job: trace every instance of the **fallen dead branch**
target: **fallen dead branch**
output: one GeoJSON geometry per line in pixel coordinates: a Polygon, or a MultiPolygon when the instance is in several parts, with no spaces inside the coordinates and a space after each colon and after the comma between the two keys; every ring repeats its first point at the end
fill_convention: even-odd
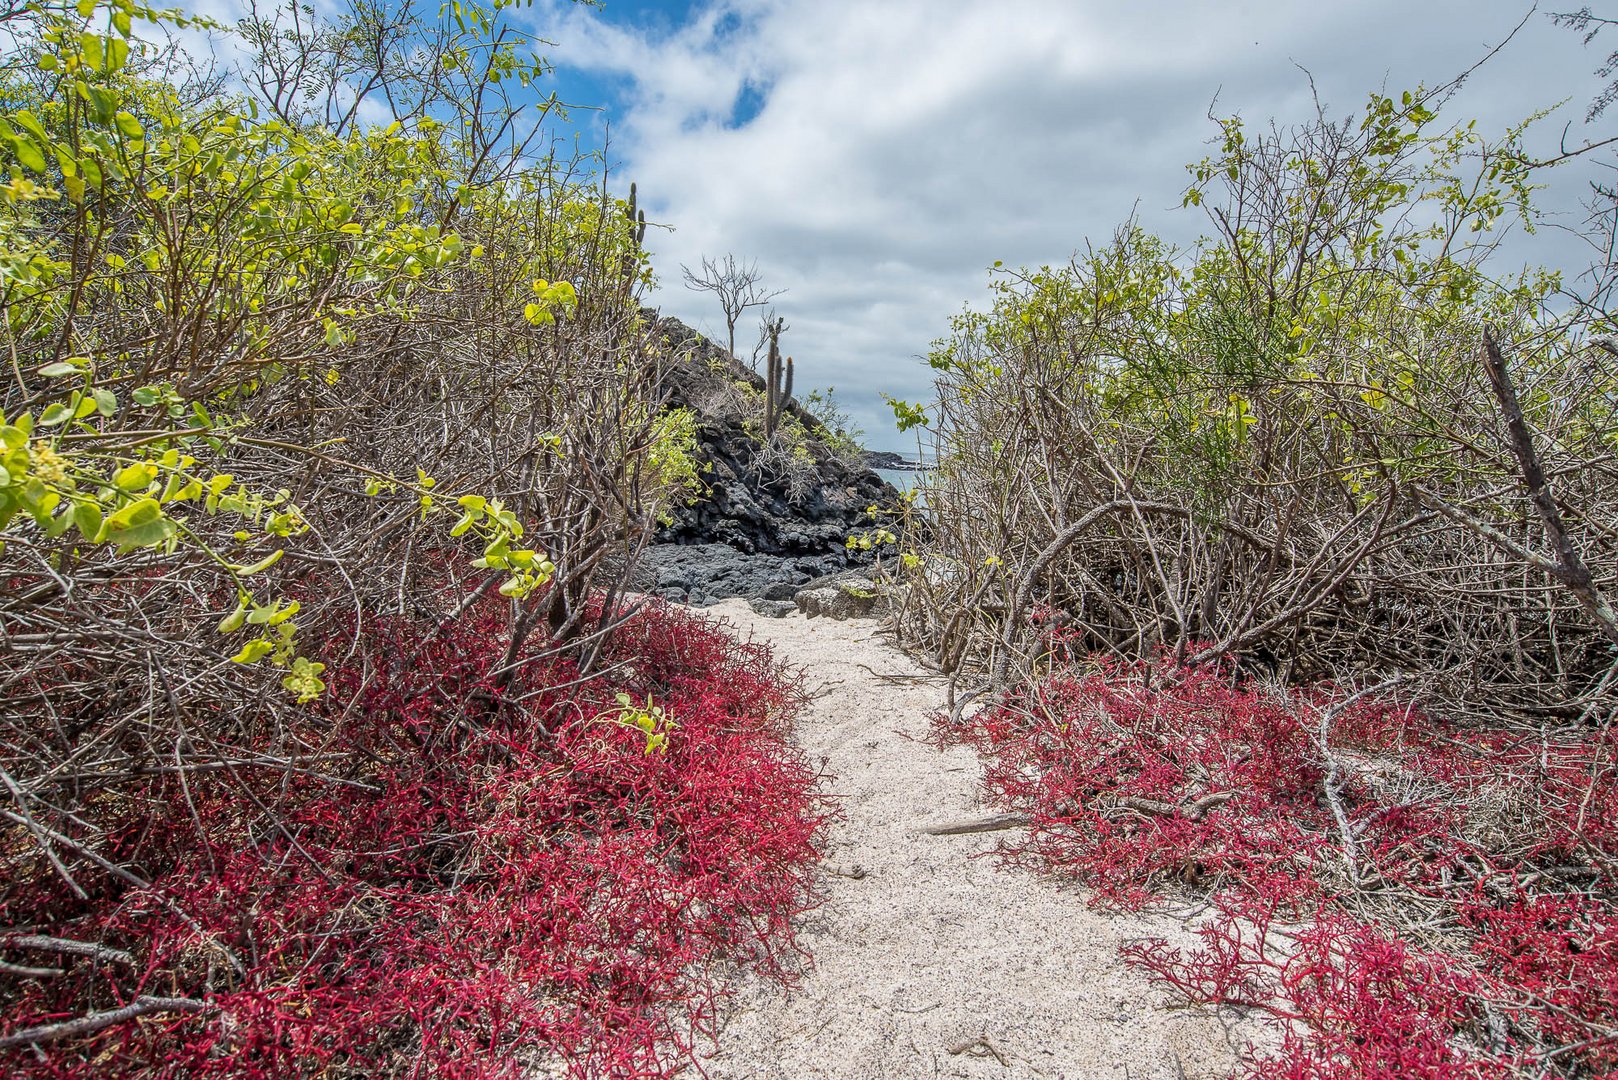
{"type": "Polygon", "coordinates": [[[937,836],[965,835],[998,831],[1024,827],[1030,824],[1030,818],[1025,814],[1012,813],[996,815],[991,817],[927,827],[918,830],[923,834],[937,836]]]}
{"type": "Polygon", "coordinates": [[[31,934],[29,935],[0,936],[0,948],[46,951],[87,957],[94,960],[114,962],[131,967],[136,962],[129,952],[95,943],[31,934]]]}
{"type": "Polygon", "coordinates": [[[94,1013],[73,1020],[25,1028],[0,1037],[0,1048],[32,1045],[82,1036],[144,1016],[156,1014],[181,1012],[192,1013],[208,1011],[216,1007],[204,1001],[188,998],[140,996],[129,1005],[117,1009],[94,1013]]]}

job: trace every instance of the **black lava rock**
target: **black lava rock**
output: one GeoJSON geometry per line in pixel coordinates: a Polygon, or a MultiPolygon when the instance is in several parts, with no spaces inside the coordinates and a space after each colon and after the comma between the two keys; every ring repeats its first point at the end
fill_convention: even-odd
{"type": "Polygon", "coordinates": [[[744,420],[743,410],[722,405],[743,399],[737,384],[762,393],[763,380],[698,333],[673,318],[659,318],[653,328],[672,360],[667,376],[668,408],[690,408],[698,413],[698,454],[705,467],[706,497],[671,511],[672,523],[663,528],[642,558],[635,584],[640,590],[680,602],[703,605],[736,596],[766,604],[771,614],[783,614],[801,586],[811,580],[868,564],[873,553],[847,549],[846,538],[878,524],[868,508],[895,505],[899,493],[871,470],[868,459],[851,463],[820,440],[825,430],[813,416],[791,401],[786,408],[808,434],[792,480],[768,466],[764,447],[744,420]]]}
{"type": "Polygon", "coordinates": [[[697,409],[701,415],[697,434],[709,497],[672,510],[673,521],[657,535],[658,544],[726,544],[746,554],[829,556],[841,550],[848,535],[876,525],[867,508],[895,504],[900,494],[863,463],[850,464],[817,439],[824,429],[811,414],[789,401],[788,410],[810,434],[806,448],[813,461],[805,463],[796,488],[761,459],[763,448],[738,414],[701,413],[701,405],[723,395],[715,393],[716,384],[725,379],[762,391],[763,380],[678,320],[665,318],[656,321],[653,331],[667,341],[671,355],[677,358],[668,375],[669,406],[697,409]]]}
{"type": "Polygon", "coordinates": [[[776,603],[791,602],[801,586],[866,561],[856,559],[844,550],[815,555],[783,556],[743,552],[723,543],[653,545],[643,553],[635,582],[637,589],[675,601],[702,607],[733,596],[776,603]]]}

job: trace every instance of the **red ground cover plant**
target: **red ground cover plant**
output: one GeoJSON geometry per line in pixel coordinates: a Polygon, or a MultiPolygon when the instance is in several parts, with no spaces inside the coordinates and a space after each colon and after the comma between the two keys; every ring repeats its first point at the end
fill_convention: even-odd
{"type": "Polygon", "coordinates": [[[656,1076],[678,1070],[709,1023],[722,974],[741,963],[789,980],[794,956],[791,918],[812,904],[811,871],[828,808],[813,790],[814,774],[786,739],[801,693],[761,645],[739,644],[710,624],[658,603],[630,620],[604,649],[603,677],[581,681],[573,662],[535,643],[503,687],[497,679],[509,609],[495,597],[444,628],[411,618],[374,619],[328,638],[328,691],[300,729],[265,732],[264,745],[221,748],[219,769],[153,775],[95,809],[119,859],[140,868],[147,885],[78,872],[90,896],[76,901],[49,870],[0,886],[0,957],[14,965],[28,962],[18,934],[39,933],[103,944],[105,952],[64,965],[62,975],[9,982],[0,1037],[37,1025],[119,1008],[143,996],[201,1000],[206,1010],[152,1014],[74,1038],[0,1050],[0,1071],[19,1076],[514,1076],[547,1067],[575,1075],[656,1076]],[[634,716],[656,710],[667,745],[656,751],[634,716]],[[308,769],[254,767],[256,753],[319,764],[308,769]]]}
{"type": "Polygon", "coordinates": [[[1618,736],[1596,728],[1531,732],[1450,727],[1415,709],[1323,688],[1289,692],[1213,665],[1189,669],[1161,660],[1153,666],[1093,660],[1071,662],[1001,703],[962,721],[939,720],[940,738],[974,744],[986,757],[986,788],[994,804],[1029,815],[1031,827],[1005,850],[1012,858],[1086,882],[1100,901],[1136,909],[1170,894],[1208,896],[1212,913],[1199,925],[1200,946],[1184,950],[1157,939],[1128,947],[1125,955],[1190,1000],[1261,1009],[1283,1029],[1278,1052],[1248,1054],[1247,1075],[1272,1079],[1618,1075],[1618,736]]]}

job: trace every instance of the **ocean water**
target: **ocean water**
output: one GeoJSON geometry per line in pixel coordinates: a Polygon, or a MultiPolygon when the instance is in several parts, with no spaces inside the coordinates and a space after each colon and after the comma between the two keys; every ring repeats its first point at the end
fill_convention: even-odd
{"type": "Polygon", "coordinates": [[[917,481],[924,473],[919,470],[893,470],[880,468],[874,470],[880,477],[902,492],[910,490],[916,486],[917,481]]]}
{"type": "MultiPolygon", "coordinates": [[[[891,484],[902,493],[913,491],[927,474],[927,469],[904,470],[874,469],[874,471],[884,480],[891,484]]],[[[918,496],[915,504],[918,510],[924,510],[926,505],[925,497],[918,496]]]]}
{"type": "Polygon", "coordinates": [[[901,492],[907,492],[915,489],[936,460],[930,451],[923,451],[919,457],[915,448],[897,451],[910,461],[920,461],[921,468],[915,469],[873,469],[874,472],[901,492]]]}

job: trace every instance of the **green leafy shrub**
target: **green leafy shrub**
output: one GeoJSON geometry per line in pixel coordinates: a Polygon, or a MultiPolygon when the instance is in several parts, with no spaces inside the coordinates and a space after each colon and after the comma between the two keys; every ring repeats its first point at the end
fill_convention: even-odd
{"type": "Polygon", "coordinates": [[[1558,280],[1537,272],[1502,281],[1489,274],[1487,236],[1510,214],[1530,223],[1528,174],[1515,130],[1489,142],[1468,125],[1444,129],[1421,94],[1373,98],[1361,118],[1256,134],[1234,119],[1223,123],[1216,153],[1194,167],[1186,204],[1207,208],[1215,235],[1181,253],[1132,225],[1064,267],[997,273],[988,310],[963,313],[931,354],[940,400],[931,421],[943,455],[926,483],[931,558],[916,568],[908,631],[951,669],[974,669],[1001,681],[1038,660],[1029,614],[1041,602],[1068,613],[1088,649],[1141,658],[1160,646],[1193,663],[1235,653],[1301,678],[1364,671],[1420,673],[1427,690],[1455,701],[1572,714],[1611,707],[1609,637],[1546,569],[1545,540],[1480,354],[1484,325],[1494,324],[1578,548],[1610,596],[1618,509],[1611,458],[1618,371],[1586,337],[1607,324],[1560,320],[1549,302],[1558,280]]]}
{"type": "Polygon", "coordinates": [[[829,386],[824,390],[811,389],[802,402],[803,407],[820,425],[819,438],[832,454],[850,466],[863,467],[864,461],[863,439],[865,434],[835,397],[835,387],[829,386]]]}

